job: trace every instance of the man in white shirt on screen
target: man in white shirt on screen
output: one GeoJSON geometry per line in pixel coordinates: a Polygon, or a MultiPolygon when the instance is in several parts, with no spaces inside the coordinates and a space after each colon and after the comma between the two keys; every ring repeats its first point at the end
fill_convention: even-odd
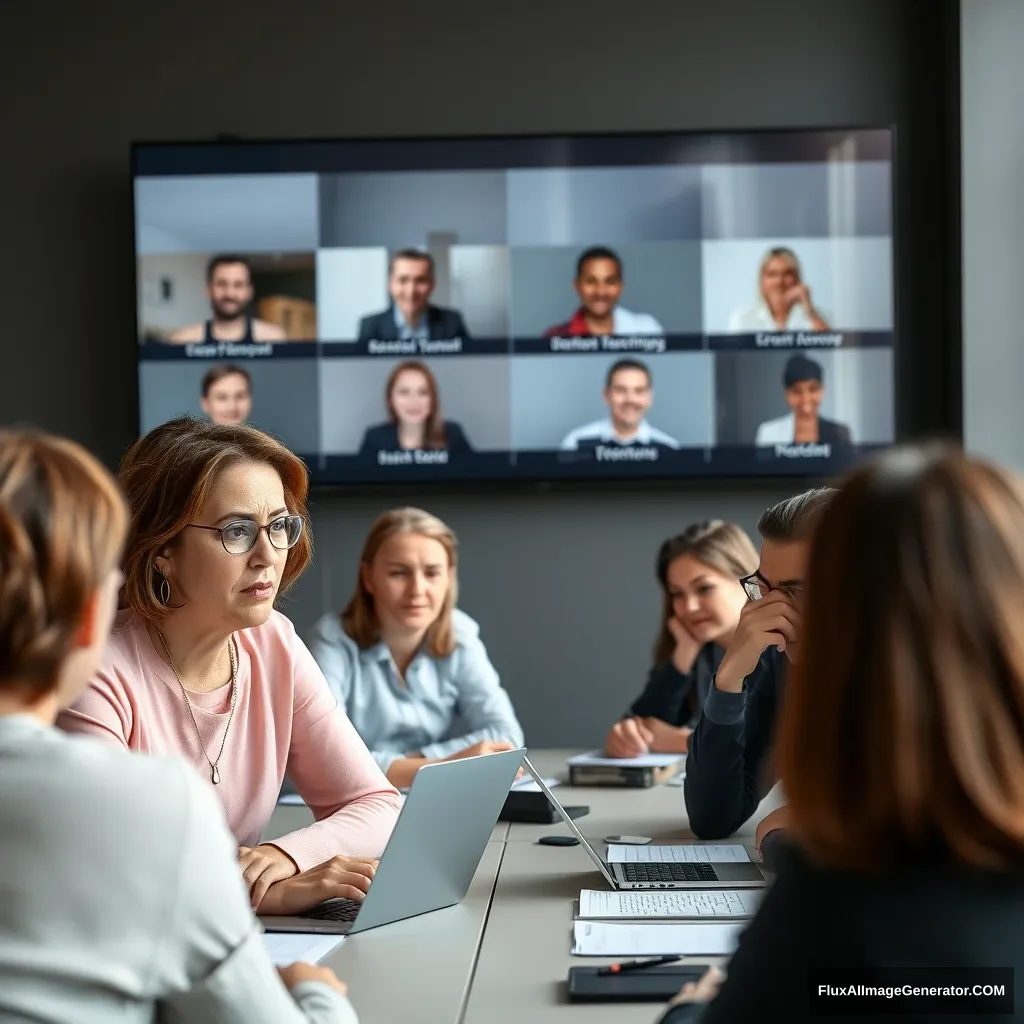
{"type": "Polygon", "coordinates": [[[633,446],[678,449],[680,445],[675,439],[651,426],[645,418],[653,402],[652,378],[649,368],[639,360],[627,358],[615,362],[608,371],[603,395],[611,416],[572,430],[563,440],[559,448],[564,451],[577,451],[594,449],[598,446],[617,447],[633,446]]]}
{"type": "Polygon", "coordinates": [[[618,304],[624,285],[621,258],[613,251],[605,247],[594,247],[582,252],[577,261],[577,271],[574,283],[581,304],[570,320],[549,328],[545,333],[545,337],[588,336],[655,336],[664,334],[661,324],[650,314],[632,312],[618,304]]]}

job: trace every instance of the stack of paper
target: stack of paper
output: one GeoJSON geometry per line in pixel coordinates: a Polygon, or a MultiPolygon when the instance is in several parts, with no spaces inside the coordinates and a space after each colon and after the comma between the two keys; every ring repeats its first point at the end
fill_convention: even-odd
{"type": "Polygon", "coordinates": [[[685,759],[685,754],[647,754],[634,758],[618,758],[608,757],[602,750],[595,750],[582,754],[573,756],[567,759],[567,765],[572,766],[604,766],[628,768],[647,767],[659,768],[669,766],[685,759]]]}
{"type": "Polygon", "coordinates": [[[265,932],[263,936],[266,949],[273,963],[277,966],[287,966],[298,961],[316,964],[344,941],[345,935],[329,935],[306,933],[291,933],[265,932]]]}
{"type": "Polygon", "coordinates": [[[580,892],[577,916],[582,919],[668,920],[722,918],[750,918],[754,916],[763,896],[763,890],[694,890],[610,891],[585,889],[580,892]]]}
{"type": "Polygon", "coordinates": [[[579,956],[624,957],[665,956],[670,955],[715,956],[732,954],[746,922],[723,924],[697,923],[671,924],[629,924],[579,920],[575,922],[572,953],[579,956]]]}
{"type": "Polygon", "coordinates": [[[708,862],[713,863],[750,862],[750,856],[746,848],[739,844],[690,844],[668,845],[622,845],[614,844],[608,846],[607,859],[609,863],[665,863],[708,862]]]}
{"type": "MultiPolygon", "coordinates": [[[[511,786],[511,792],[541,792],[540,788],[536,781],[529,775],[523,775],[516,779],[511,786]]],[[[557,778],[545,778],[544,781],[549,789],[556,787],[561,783],[557,778]]]]}

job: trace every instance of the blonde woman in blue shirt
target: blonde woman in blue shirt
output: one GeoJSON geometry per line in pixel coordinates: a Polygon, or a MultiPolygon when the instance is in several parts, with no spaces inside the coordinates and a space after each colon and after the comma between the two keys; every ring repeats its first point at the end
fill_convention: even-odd
{"type": "Polygon", "coordinates": [[[307,643],[342,707],[393,785],[407,788],[418,768],[427,763],[520,747],[524,738],[510,699],[488,657],[475,621],[457,608],[457,541],[451,529],[435,516],[414,507],[387,511],[374,522],[364,543],[354,594],[341,615],[327,614],[317,622],[307,643]],[[457,720],[466,731],[455,728],[457,720]]]}

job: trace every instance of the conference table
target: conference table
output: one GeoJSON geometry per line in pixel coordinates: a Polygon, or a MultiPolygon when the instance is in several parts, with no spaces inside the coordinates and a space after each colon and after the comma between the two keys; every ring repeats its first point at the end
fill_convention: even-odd
{"type": "MultiPolygon", "coordinates": [[[[498,824],[494,828],[466,898],[458,905],[351,936],[322,961],[344,980],[363,1024],[386,1024],[413,1019],[419,1024],[569,1024],[574,1021],[652,1024],[661,1010],[656,1004],[569,1004],[564,986],[569,966],[609,963],[601,958],[571,956],[573,903],[582,888],[606,889],[606,884],[581,846],[537,845],[540,836],[570,833],[564,824],[498,824]]],[[[564,803],[589,805],[590,813],[576,821],[581,831],[602,855],[605,835],[647,835],[662,843],[696,841],[687,826],[682,787],[665,784],[646,789],[567,787],[566,759],[578,750],[530,750],[531,761],[545,777],[563,780],[556,793],[564,803]]],[[[269,840],[313,820],[307,807],[279,804],[264,838],[269,840]]],[[[757,821],[780,803],[776,790],[768,795],[745,828],[732,841],[750,845],[757,821]]],[[[694,958],[693,964],[713,962],[716,958],[694,958]]]]}

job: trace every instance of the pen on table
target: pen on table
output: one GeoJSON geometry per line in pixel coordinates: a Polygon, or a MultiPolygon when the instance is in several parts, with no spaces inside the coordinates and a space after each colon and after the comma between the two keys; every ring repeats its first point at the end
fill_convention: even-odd
{"type": "Polygon", "coordinates": [[[639,961],[633,961],[609,965],[598,970],[598,974],[603,975],[614,974],[674,963],[684,959],[684,956],[670,955],[639,961]]]}

